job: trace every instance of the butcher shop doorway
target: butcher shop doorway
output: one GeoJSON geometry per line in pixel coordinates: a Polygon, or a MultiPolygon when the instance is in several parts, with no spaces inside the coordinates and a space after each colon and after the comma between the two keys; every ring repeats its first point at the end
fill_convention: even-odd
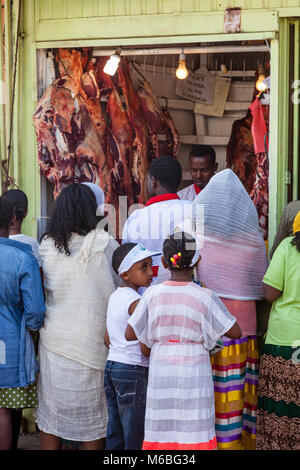
{"type": "MultiPolygon", "coordinates": [[[[149,116],[144,113],[144,124],[148,134],[148,160],[166,152],[178,158],[183,168],[183,178],[180,189],[192,184],[188,157],[192,144],[203,144],[212,146],[215,150],[219,171],[229,167],[238,174],[258,210],[260,224],[266,240],[268,233],[268,143],[270,88],[270,49],[267,40],[262,41],[165,45],[127,47],[116,52],[121,55],[121,64],[126,62],[129,73],[124,83],[120,85],[119,67],[114,76],[109,78],[114,82],[124,112],[132,129],[135,102],[130,93],[134,92],[139,100],[139,88],[147,82],[164,118],[163,124],[149,122],[149,116]],[[248,108],[256,99],[258,112],[262,113],[265,125],[263,132],[263,151],[254,148],[251,125],[255,116],[248,108]],[[189,75],[181,80],[176,75],[180,59],[189,75]],[[125,85],[129,91],[128,97],[124,91],[125,85]],[[203,87],[196,86],[200,79],[203,87]]],[[[56,102],[50,103],[49,91],[53,84],[64,87],[59,80],[66,76],[71,80],[75,88],[69,92],[72,100],[82,85],[86,92],[85,99],[95,103],[89,102],[90,118],[101,133],[101,125],[110,127],[110,132],[115,132],[118,116],[113,107],[108,105],[110,93],[106,82],[99,80],[106,60],[117,51],[98,48],[39,49],[37,57],[37,78],[39,103],[49,107],[50,111],[60,117],[48,132],[53,139],[51,152],[45,156],[38,141],[41,176],[41,216],[38,227],[38,235],[44,234],[54,196],[70,181],[87,180],[95,169],[93,160],[94,150],[90,152],[88,140],[84,141],[84,116],[78,126],[83,126],[82,132],[72,124],[72,120],[60,109],[52,109],[56,102]],[[72,74],[72,66],[81,53],[83,79],[72,74]],[[79,152],[79,140],[82,145],[79,152]]],[[[131,203],[145,202],[143,164],[138,168],[128,168],[128,173],[116,175],[123,184],[113,186],[124,192],[131,188],[131,203]],[[126,180],[129,174],[131,180],[126,180]]],[[[103,174],[110,173],[109,160],[106,154],[108,136],[104,133],[98,138],[108,165],[104,161],[103,174]]],[[[116,194],[108,193],[108,202],[117,205],[116,194]]],[[[125,125],[121,118],[120,127],[125,125]]],[[[126,153],[126,135],[124,143],[126,153]]]]}

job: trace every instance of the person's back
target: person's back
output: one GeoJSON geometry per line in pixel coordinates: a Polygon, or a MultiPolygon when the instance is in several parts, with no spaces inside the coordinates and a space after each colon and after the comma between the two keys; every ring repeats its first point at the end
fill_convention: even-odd
{"type": "Polygon", "coordinates": [[[164,266],[171,271],[171,280],[150,287],[143,295],[135,311],[128,322],[129,326],[126,331],[126,339],[133,331],[142,344],[151,349],[145,425],[145,435],[143,450],[177,450],[181,449],[198,450],[211,450],[216,447],[214,401],[214,393],[209,351],[214,348],[218,339],[224,334],[232,335],[237,339],[240,335],[240,330],[234,318],[227,310],[221,301],[213,291],[201,287],[191,280],[194,269],[201,260],[199,246],[183,233],[174,233],[163,244],[164,266]],[[197,249],[186,249],[193,246],[197,249]]]}
{"type": "Polygon", "coordinates": [[[266,343],[277,344],[283,346],[290,346],[300,340],[300,267],[300,253],[292,243],[293,237],[288,237],[282,241],[275,251],[268,270],[264,278],[264,283],[269,285],[282,292],[281,296],[273,302],[269,319],[266,343]]]}
{"type": "Polygon", "coordinates": [[[103,350],[103,339],[105,327],[106,310],[109,298],[115,288],[106,252],[112,253],[118,245],[107,233],[96,229],[85,236],[73,234],[69,240],[70,256],[58,251],[53,240],[47,236],[42,242],[40,248],[40,253],[43,265],[44,283],[46,298],[46,310],[44,324],[40,332],[41,341],[49,349],[73,359],[78,360],[82,363],[97,368],[104,368],[106,356],[103,350]],[[101,295],[98,294],[101,285],[101,295]]]}
{"type": "Polygon", "coordinates": [[[257,443],[257,450],[299,450],[300,434],[300,409],[299,394],[300,372],[299,362],[300,354],[300,220],[300,212],[298,212],[293,223],[293,237],[285,238],[280,244],[275,251],[263,280],[264,296],[266,300],[272,304],[266,337],[260,360],[260,365],[258,389],[258,403],[257,424],[258,428],[257,443]]]}
{"type": "Polygon", "coordinates": [[[22,409],[37,406],[36,385],[36,374],[39,368],[30,331],[39,329],[42,323],[45,307],[40,274],[38,266],[31,249],[28,245],[14,241],[8,239],[10,227],[15,219],[13,204],[1,197],[0,202],[0,450],[7,450],[16,449],[21,421],[22,409]]]}
{"type": "MultiPolygon", "coordinates": [[[[150,198],[143,209],[139,209],[132,213],[123,227],[122,238],[122,243],[131,242],[141,244],[151,251],[162,251],[163,242],[174,230],[179,225],[187,218],[191,218],[192,212],[192,202],[180,200],[176,192],[180,183],[182,175],[182,171],[179,162],[172,157],[166,157],[162,156],[152,161],[149,171],[147,188],[150,198]]],[[[160,259],[153,259],[153,266],[154,277],[152,283],[155,284],[169,278],[169,272],[163,267],[160,259]]]]}
{"type": "Polygon", "coordinates": [[[140,295],[130,287],[118,287],[116,291],[110,296],[107,313],[107,329],[110,341],[109,350],[107,360],[120,362],[127,364],[144,366],[148,366],[149,362],[148,358],[142,355],[138,341],[126,341],[125,336],[125,331],[127,326],[129,315],[128,311],[130,306],[136,301],[140,299],[140,295]]]}
{"type": "Polygon", "coordinates": [[[97,214],[98,202],[92,189],[85,185],[74,183],[64,188],[55,201],[52,215],[40,248],[44,274],[46,301],[45,321],[40,333],[39,354],[41,369],[38,385],[39,403],[37,414],[37,421],[41,434],[42,450],[60,449],[62,438],[73,441],[82,441],[84,449],[100,450],[103,446],[103,439],[106,434],[107,412],[104,388],[104,370],[107,353],[104,341],[108,300],[115,287],[110,261],[113,251],[119,245],[103,230],[98,228],[99,218],[97,214]]]}
{"type": "MultiPolygon", "coordinates": [[[[28,372],[31,374],[28,376],[20,374],[20,365],[17,361],[14,365],[11,362],[12,347],[17,352],[19,341],[24,345],[25,326],[33,330],[40,328],[44,313],[44,305],[40,275],[36,261],[29,246],[4,238],[0,238],[0,281],[1,285],[0,292],[0,303],[1,307],[0,324],[0,331],[5,331],[11,335],[11,340],[3,350],[6,362],[0,361],[2,364],[6,363],[7,367],[1,371],[0,378],[0,387],[5,384],[12,387],[27,385],[29,379],[33,380],[38,369],[37,362],[35,368],[28,372]],[[27,273],[31,273],[30,278],[27,273]],[[15,341],[11,341],[14,336],[15,341]]],[[[34,350],[33,345],[28,336],[27,344],[33,352],[34,350]]],[[[21,367],[26,366],[24,361],[21,367]]]]}

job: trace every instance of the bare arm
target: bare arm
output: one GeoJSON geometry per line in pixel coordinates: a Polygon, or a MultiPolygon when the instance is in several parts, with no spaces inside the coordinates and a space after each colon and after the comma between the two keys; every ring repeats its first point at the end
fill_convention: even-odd
{"type": "MultiPolygon", "coordinates": [[[[137,338],[134,331],[132,327],[128,324],[125,333],[125,338],[128,342],[129,341],[137,340],[137,338]]],[[[129,315],[133,315],[132,314],[136,308],[139,302],[139,300],[137,300],[131,304],[128,310],[129,315]]]]}
{"type": "Polygon", "coordinates": [[[107,348],[108,346],[109,348],[110,342],[110,340],[107,329],[106,329],[104,338],[104,342],[107,348]]]}
{"type": "Polygon", "coordinates": [[[271,303],[278,299],[282,294],[282,291],[279,290],[267,284],[263,283],[264,297],[267,301],[271,303]]]}
{"type": "Polygon", "coordinates": [[[225,333],[225,337],[226,336],[233,339],[238,339],[242,336],[242,332],[240,327],[238,323],[236,321],[235,324],[225,333]]]}
{"type": "Polygon", "coordinates": [[[141,351],[144,356],[149,357],[151,352],[151,349],[147,347],[147,346],[140,342],[140,347],[141,351]]]}
{"type": "Polygon", "coordinates": [[[137,340],[137,338],[134,331],[132,327],[128,324],[125,332],[125,337],[127,341],[130,341],[137,340]]]}

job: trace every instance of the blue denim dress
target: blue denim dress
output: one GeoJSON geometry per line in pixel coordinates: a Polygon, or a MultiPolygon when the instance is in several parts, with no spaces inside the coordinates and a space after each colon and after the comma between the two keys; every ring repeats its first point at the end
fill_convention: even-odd
{"type": "Polygon", "coordinates": [[[34,382],[39,368],[35,354],[33,341],[29,330],[39,330],[42,324],[45,308],[40,271],[30,246],[16,241],[0,237],[0,389],[25,387],[34,382]]]}

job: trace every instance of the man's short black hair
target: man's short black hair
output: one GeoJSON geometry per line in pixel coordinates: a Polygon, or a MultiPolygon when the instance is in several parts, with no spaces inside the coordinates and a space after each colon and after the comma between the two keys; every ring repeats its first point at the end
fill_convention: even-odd
{"type": "Polygon", "coordinates": [[[182,178],[182,169],[180,164],[176,158],[169,156],[160,156],[152,161],[150,166],[149,171],[150,176],[158,180],[162,187],[170,192],[174,193],[177,192],[179,186],[182,178]]]}
{"type": "Polygon", "coordinates": [[[10,224],[14,215],[14,209],[12,204],[7,200],[3,199],[3,195],[0,199],[0,228],[8,230],[10,228],[10,224]]]}
{"type": "Polygon", "coordinates": [[[22,221],[24,218],[26,214],[28,207],[28,199],[25,193],[21,190],[16,189],[12,189],[5,192],[2,196],[3,200],[7,200],[13,205],[17,221],[22,221]]]}
{"type": "Polygon", "coordinates": [[[137,244],[135,243],[125,243],[121,245],[114,251],[112,258],[112,266],[116,274],[119,274],[118,270],[123,260],[126,256],[137,244]]]}
{"type": "Polygon", "coordinates": [[[212,166],[213,165],[215,164],[216,160],[216,155],[215,151],[211,146],[207,145],[193,145],[189,155],[189,157],[203,157],[208,155],[210,158],[212,166]]]}

